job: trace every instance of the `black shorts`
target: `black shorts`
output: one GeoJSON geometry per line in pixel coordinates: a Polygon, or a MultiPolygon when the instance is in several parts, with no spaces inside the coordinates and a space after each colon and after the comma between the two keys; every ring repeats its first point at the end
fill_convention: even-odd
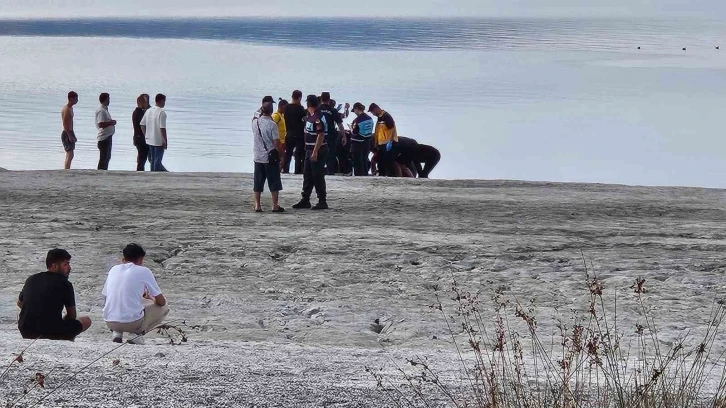
{"type": "Polygon", "coordinates": [[[277,192],[283,190],[282,185],[279,164],[259,163],[255,162],[254,173],[254,182],[253,191],[259,193],[263,192],[265,181],[267,181],[270,192],[277,192]]]}
{"type": "Polygon", "coordinates": [[[69,136],[68,132],[64,131],[63,131],[61,136],[61,140],[63,145],[64,151],[67,152],[74,151],[75,147],[75,141],[72,141],[71,137],[69,136]]]}
{"type": "Polygon", "coordinates": [[[43,333],[35,333],[42,330],[26,330],[20,329],[22,337],[26,339],[37,339],[64,340],[74,340],[79,334],[83,332],[83,327],[81,322],[77,320],[65,320],[52,327],[44,328],[43,333]]]}

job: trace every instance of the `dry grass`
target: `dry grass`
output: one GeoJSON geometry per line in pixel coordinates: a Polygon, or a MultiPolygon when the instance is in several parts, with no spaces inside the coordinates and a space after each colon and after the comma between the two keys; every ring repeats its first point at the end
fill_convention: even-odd
{"type": "Polygon", "coordinates": [[[724,301],[714,303],[704,336],[697,338],[683,338],[668,346],[659,339],[657,327],[643,297],[647,290],[644,279],[637,279],[628,293],[619,296],[633,296],[643,320],[628,333],[618,326],[618,294],[612,297],[614,304],[608,304],[603,295],[603,284],[590,274],[585,264],[585,285],[589,299],[589,311],[583,314],[575,313],[570,326],[558,321],[558,335],[543,335],[538,328],[536,308],[533,303],[523,305],[516,299],[508,298],[500,289],[492,297],[494,311],[486,318],[479,293],[472,293],[461,288],[452,275],[451,294],[453,313],[442,302],[443,294],[436,293],[437,302],[430,307],[445,320],[459,359],[461,381],[442,381],[442,372],[431,366],[425,357],[417,357],[407,360],[406,368],[396,367],[397,376],[384,375],[382,369],[366,368],[395,406],[435,406],[437,401],[443,400],[456,407],[499,408],[571,408],[590,407],[653,408],[726,407],[726,373],[723,368],[724,355],[712,355],[713,346],[726,315],[724,301]],[[621,344],[627,338],[627,345],[621,344]]]}
{"type": "MultiPolygon", "coordinates": [[[[113,347],[107,351],[93,358],[84,366],[64,378],[53,378],[52,375],[57,366],[46,372],[38,372],[33,376],[25,380],[13,379],[17,381],[24,381],[21,393],[13,399],[5,401],[5,408],[11,408],[20,406],[35,407],[40,405],[48,398],[67,385],[80,374],[104,358],[130,343],[122,343],[113,347]],[[50,383],[57,382],[55,386],[46,388],[46,382],[51,379],[50,383]],[[46,390],[44,394],[39,394],[37,390],[46,390]]],[[[187,325],[183,322],[182,325],[162,324],[149,331],[154,331],[166,338],[171,346],[180,345],[188,341],[187,333],[184,329],[187,325]]],[[[35,344],[37,339],[31,342],[19,353],[13,359],[0,375],[0,386],[4,386],[8,379],[11,368],[15,365],[24,363],[23,357],[31,346],[35,344]]],[[[111,364],[117,366],[121,361],[115,358],[111,364]]],[[[135,336],[132,341],[140,336],[135,336]]]]}

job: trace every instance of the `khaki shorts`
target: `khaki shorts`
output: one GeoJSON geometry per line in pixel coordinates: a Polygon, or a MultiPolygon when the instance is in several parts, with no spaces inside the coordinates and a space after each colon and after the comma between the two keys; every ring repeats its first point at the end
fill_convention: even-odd
{"type": "Polygon", "coordinates": [[[169,312],[169,308],[166,306],[158,306],[152,300],[144,299],[144,317],[136,321],[127,323],[115,322],[105,322],[110,330],[117,332],[122,332],[131,333],[139,335],[143,335],[161,324],[169,312]]]}

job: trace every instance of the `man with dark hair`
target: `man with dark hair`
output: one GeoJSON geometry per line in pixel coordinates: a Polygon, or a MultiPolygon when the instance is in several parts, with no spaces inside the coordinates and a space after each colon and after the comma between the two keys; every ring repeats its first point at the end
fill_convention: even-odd
{"type": "Polygon", "coordinates": [[[296,90],[292,94],[292,102],[288,104],[285,110],[285,122],[287,134],[285,142],[285,158],[282,173],[289,173],[290,169],[290,165],[294,156],[294,174],[302,174],[305,154],[305,144],[304,137],[305,119],[307,112],[301,103],[302,95],[302,91],[296,90]]]}
{"type": "Polygon", "coordinates": [[[395,121],[389,113],[383,110],[376,104],[373,103],[369,107],[369,112],[373,113],[378,118],[375,130],[375,141],[374,145],[378,152],[377,157],[377,164],[380,176],[396,176],[396,166],[394,166],[396,154],[396,145],[398,141],[398,136],[395,121]]]}
{"type": "Polygon", "coordinates": [[[326,157],[329,153],[329,148],[326,141],[326,136],[328,125],[324,116],[319,110],[320,103],[317,95],[308,95],[307,100],[307,106],[308,114],[305,125],[305,138],[306,152],[303,175],[303,188],[301,201],[292,207],[296,209],[311,208],[310,198],[313,188],[315,189],[319,201],[316,205],[312,207],[313,210],[321,210],[328,209],[326,188],[325,181],[325,161],[326,157]]]}
{"type": "Polygon", "coordinates": [[[356,116],[351,125],[351,151],[353,159],[354,176],[364,176],[368,175],[367,161],[370,153],[374,126],[373,120],[365,111],[365,107],[362,103],[358,102],[353,105],[353,111],[356,116]]]}
{"type": "Polygon", "coordinates": [[[61,114],[63,130],[61,136],[62,145],[66,154],[64,164],[64,169],[70,169],[74,154],[75,145],[77,141],[74,131],[74,113],[73,106],[78,103],[78,95],[75,91],[70,91],[67,96],[68,98],[68,102],[62,109],[61,114]]]}
{"type": "Polygon", "coordinates": [[[161,323],[169,312],[166,300],[152,272],[142,264],[146,253],[140,245],[132,243],[123,248],[123,264],[114,266],[109,272],[102,291],[105,301],[103,312],[103,317],[109,329],[113,331],[112,341],[116,343],[122,343],[124,331],[135,336],[127,342],[141,345],[145,343],[143,336],[161,323]]]}
{"type": "Polygon", "coordinates": [[[326,143],[329,150],[327,154],[326,165],[326,173],[333,176],[338,168],[338,158],[335,153],[336,146],[340,143],[344,146],[346,145],[346,136],[342,118],[339,112],[330,105],[331,101],[329,92],[322,92],[320,99],[319,113],[324,117],[327,124],[326,139],[326,143]],[[336,131],[336,124],[338,128],[336,131]]]}
{"type": "Polygon", "coordinates": [[[164,109],[166,100],[166,96],[162,94],[157,94],[155,98],[155,106],[149,109],[145,112],[140,124],[141,130],[145,137],[149,150],[149,159],[152,172],[165,172],[167,171],[162,162],[164,154],[168,146],[168,141],[166,125],[167,116],[164,109]]]}
{"type": "Polygon", "coordinates": [[[108,110],[108,107],[110,103],[110,95],[107,93],[102,93],[99,97],[100,106],[95,113],[95,123],[98,131],[97,140],[97,144],[100,154],[97,170],[108,170],[108,166],[111,158],[112,144],[112,137],[115,132],[115,126],[117,122],[113,120],[108,110]]]}
{"type": "Polygon", "coordinates": [[[72,340],[91,326],[91,319],[87,317],[77,317],[74,289],[68,278],[71,271],[70,261],[72,256],[65,250],[61,249],[52,249],[47,253],[46,262],[47,272],[38,273],[28,278],[18,298],[17,305],[21,309],[18,324],[19,330],[23,338],[30,339],[72,340]],[[65,317],[62,315],[64,307],[66,312],[65,317]]]}

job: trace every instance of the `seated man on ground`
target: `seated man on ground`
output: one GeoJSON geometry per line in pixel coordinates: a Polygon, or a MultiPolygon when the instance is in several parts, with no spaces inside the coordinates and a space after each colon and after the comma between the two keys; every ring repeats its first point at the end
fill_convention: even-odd
{"type": "Polygon", "coordinates": [[[165,299],[151,271],[142,265],[146,254],[143,248],[133,243],[126,246],[123,251],[122,264],[114,266],[109,272],[102,293],[105,298],[105,305],[103,309],[103,317],[109,329],[113,331],[113,343],[123,343],[123,332],[130,333],[132,338],[128,342],[134,344],[144,344],[144,335],[160,324],[169,312],[165,299]]]}
{"type": "Polygon", "coordinates": [[[18,324],[19,330],[23,338],[29,339],[74,340],[76,336],[85,331],[91,326],[91,319],[87,317],[77,317],[74,291],[73,286],[68,279],[71,269],[70,263],[71,255],[64,249],[53,249],[48,252],[46,259],[47,271],[33,275],[27,279],[17,301],[17,305],[21,308],[18,324]],[[66,312],[65,317],[62,315],[64,307],[66,312]]]}

